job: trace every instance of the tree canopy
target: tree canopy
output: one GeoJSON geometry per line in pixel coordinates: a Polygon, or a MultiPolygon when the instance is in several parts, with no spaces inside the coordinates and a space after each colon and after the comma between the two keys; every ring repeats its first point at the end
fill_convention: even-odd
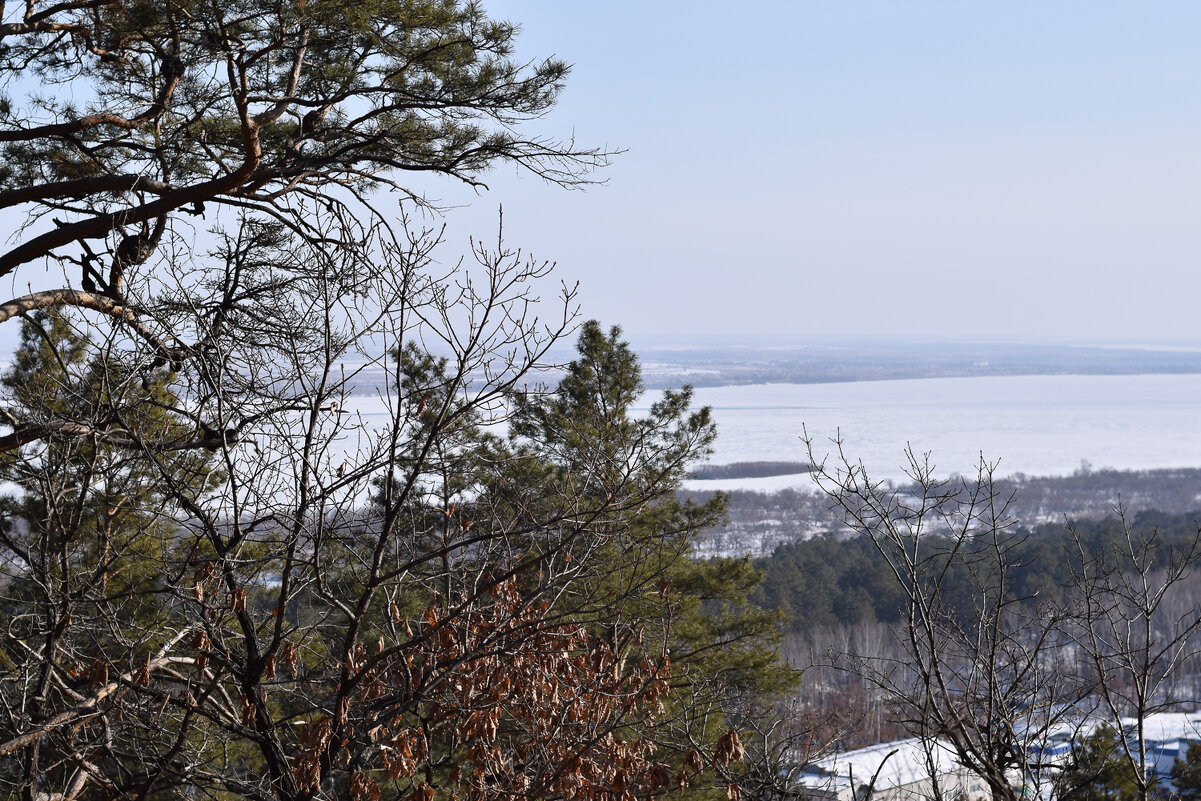
{"type": "Polygon", "coordinates": [[[0,137],[6,156],[0,175],[0,207],[32,206],[36,214],[54,212],[65,218],[0,255],[0,276],[80,241],[103,240],[110,269],[105,293],[120,298],[126,269],[149,258],[172,214],[200,214],[205,204],[260,211],[285,220],[309,237],[321,237],[302,212],[305,201],[343,203],[375,188],[393,188],[419,198],[423,192],[405,183],[413,173],[441,173],[476,185],[496,161],[512,161],[551,181],[572,184],[606,158],[602,152],[518,134],[515,124],[540,116],[553,106],[569,67],[558,59],[522,62],[514,58],[515,24],[489,19],[479,4],[449,1],[375,0],[351,4],[323,0],[295,3],[194,0],[86,0],[66,3],[29,3],[5,13],[0,29],[0,80],[7,91],[0,108],[0,137]],[[152,225],[139,241],[124,238],[131,226],[152,225]]]}
{"type": "MultiPolygon", "coordinates": [[[[486,172],[497,163],[517,164],[552,182],[578,186],[606,153],[523,133],[521,126],[552,109],[569,68],[560,59],[522,60],[515,58],[516,25],[489,18],[477,2],[400,0],[282,3],[173,0],[85,0],[65,3],[27,2],[0,15],[0,207],[18,219],[12,246],[0,254],[0,276],[13,274],[25,265],[55,264],[62,286],[36,289],[0,305],[0,322],[36,309],[75,307],[140,343],[139,363],[180,366],[212,355],[222,334],[292,351],[302,334],[296,323],[315,312],[289,296],[362,293],[384,307],[414,288],[398,289],[399,262],[426,262],[438,238],[432,230],[409,231],[395,198],[425,204],[426,176],[441,175],[482,187],[486,172]],[[278,309],[288,321],[247,320],[244,315],[269,315],[278,309]]],[[[194,436],[179,440],[193,448],[218,444],[216,422],[189,408],[194,436]]],[[[45,426],[21,419],[0,449],[48,435],[45,426]]]]}
{"type": "MultiPolygon", "coordinates": [[[[757,580],[745,562],[703,565],[687,559],[689,537],[722,514],[719,501],[696,507],[674,497],[687,463],[705,453],[714,431],[706,410],[689,411],[688,392],[667,394],[644,419],[630,415],[635,392],[614,400],[604,387],[640,385],[637,364],[614,330],[606,337],[590,322],[580,336],[580,354],[554,393],[518,395],[519,418],[540,420],[538,427],[515,423],[506,438],[482,431],[477,402],[462,403],[446,359],[419,358],[412,348],[394,353],[401,394],[382,463],[366,453],[364,467],[334,469],[337,480],[353,475],[362,492],[338,495],[301,480],[300,490],[318,495],[311,510],[240,490],[266,476],[279,491],[279,466],[265,466],[255,448],[231,443],[216,452],[136,453],[123,444],[53,437],[11,452],[4,471],[24,491],[8,500],[0,540],[5,559],[2,607],[17,620],[0,638],[0,704],[10,714],[0,731],[0,782],[14,792],[50,787],[72,799],[105,792],[167,798],[181,786],[223,798],[507,797],[623,798],[710,785],[716,780],[737,789],[743,749],[728,717],[740,700],[779,690],[791,679],[774,661],[775,618],[747,607],[746,596],[757,580]],[[556,417],[566,402],[577,425],[566,438],[556,417]],[[610,467],[599,486],[578,460],[610,467]]],[[[137,400],[139,437],[170,424],[171,389],[121,382],[118,369],[86,356],[90,344],[60,315],[31,319],[6,385],[29,408],[70,404],[91,408],[117,385],[137,400]]]]}
{"type": "Polygon", "coordinates": [[[739,794],[743,755],[731,698],[788,682],[774,662],[774,618],[745,605],[756,578],[744,562],[702,567],[688,561],[691,535],[721,517],[721,503],[691,504],[674,497],[688,464],[707,454],[715,428],[687,390],[667,393],[642,416],[632,408],[643,392],[637,360],[617,331],[583,324],[576,359],[546,385],[550,348],[577,327],[574,289],[544,297],[549,267],[497,241],[473,240],[466,259],[443,258],[440,226],[421,217],[426,177],[440,175],[481,187],[489,167],[510,162],[564,186],[585,182],[606,153],[522,133],[554,104],[568,69],[562,61],[517,59],[514,24],[490,19],[477,3],[442,0],[256,2],[84,0],[0,6],[0,206],[26,215],[0,259],[0,276],[47,264],[60,287],[34,290],[0,305],[0,323],[20,316],[24,339],[0,395],[0,471],[8,484],[0,518],[0,605],[11,623],[0,632],[0,787],[20,798],[463,798],[627,799],[685,789],[739,794]]]}

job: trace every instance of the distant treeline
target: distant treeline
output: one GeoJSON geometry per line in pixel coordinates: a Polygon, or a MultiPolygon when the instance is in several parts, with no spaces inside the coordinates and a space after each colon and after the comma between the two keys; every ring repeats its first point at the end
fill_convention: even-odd
{"type": "Polygon", "coordinates": [[[806,473],[812,469],[812,465],[807,462],[783,461],[757,461],[753,462],[740,462],[724,465],[715,465],[707,464],[699,466],[692,471],[692,478],[703,480],[726,479],[759,478],[806,473]]]}
{"type": "Polygon", "coordinates": [[[766,343],[760,346],[708,347],[659,349],[649,345],[637,349],[644,363],[654,363],[656,367],[643,370],[648,388],[677,387],[685,383],[703,387],[771,383],[816,383],[953,377],[1016,375],[1089,375],[1176,374],[1201,372],[1201,352],[1066,346],[942,343],[913,344],[847,343],[837,346],[783,346],[766,343]]]}
{"type": "MultiPolygon", "coordinates": [[[[766,609],[779,610],[787,616],[793,631],[876,622],[897,623],[903,596],[885,561],[866,536],[840,537],[827,535],[779,546],[770,557],[754,561],[765,576],[753,599],[766,609]]],[[[1015,549],[1008,585],[1017,598],[1058,599],[1071,582],[1071,553],[1078,552],[1068,526],[1059,522],[1015,530],[1019,543],[1015,549]]],[[[1136,539],[1158,532],[1157,542],[1163,552],[1184,547],[1196,535],[1201,512],[1175,514],[1143,510],[1129,519],[1136,539]]],[[[1095,553],[1117,545],[1122,533],[1121,522],[1112,517],[1099,520],[1079,520],[1070,527],[1085,545],[1087,551],[1095,553]]],[[[967,596],[957,600],[952,593],[948,600],[970,610],[973,599],[967,596]]],[[[947,586],[971,587],[966,575],[960,581],[952,577],[947,586]]]]}

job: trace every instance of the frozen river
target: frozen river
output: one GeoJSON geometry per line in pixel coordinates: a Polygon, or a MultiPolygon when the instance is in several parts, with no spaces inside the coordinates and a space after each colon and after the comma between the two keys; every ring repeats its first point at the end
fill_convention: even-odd
{"type": "MultiPolygon", "coordinates": [[[[841,431],[847,455],[866,464],[871,476],[898,479],[907,442],[918,452],[932,451],[939,473],[972,473],[981,453],[990,461],[999,460],[998,475],[1068,475],[1086,462],[1096,468],[1141,469],[1201,466],[1201,375],[1159,375],[1090,376],[1076,375],[949,378],[820,384],[771,384],[701,388],[696,391],[697,402],[711,406],[720,430],[713,463],[772,460],[805,461],[801,432],[806,429],[821,449],[829,450],[829,440],[841,431]]],[[[791,482],[778,479],[739,484],[766,488],[791,482]]]]}
{"type": "MultiPolygon", "coordinates": [[[[712,463],[723,464],[742,461],[805,461],[806,455],[800,437],[804,427],[821,449],[840,431],[849,457],[863,462],[873,477],[900,479],[907,442],[918,452],[931,451],[940,474],[973,472],[981,454],[990,461],[999,461],[998,475],[1066,475],[1087,462],[1096,468],[1139,469],[1201,466],[1201,374],[1107,376],[1063,375],[944,378],[817,384],[768,384],[699,388],[696,402],[712,406],[720,430],[712,463]]],[[[702,482],[696,486],[765,489],[809,483],[797,477],[728,482],[702,482]]],[[[383,422],[382,406],[376,398],[355,397],[350,402],[369,421],[383,422]]]]}

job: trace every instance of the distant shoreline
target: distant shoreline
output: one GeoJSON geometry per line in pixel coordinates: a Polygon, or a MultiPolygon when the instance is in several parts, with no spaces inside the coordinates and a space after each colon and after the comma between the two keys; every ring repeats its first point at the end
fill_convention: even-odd
{"type": "Polygon", "coordinates": [[[811,384],[934,378],[953,378],[993,376],[1187,374],[1201,374],[1201,349],[1176,345],[1136,347],[1094,345],[954,344],[868,344],[797,347],[700,347],[692,349],[639,349],[645,382],[649,388],[664,388],[690,384],[696,387],[710,387],[770,383],[811,384]]]}
{"type": "Polygon", "coordinates": [[[790,461],[755,461],[753,462],[737,462],[729,464],[702,464],[689,471],[689,479],[693,481],[732,479],[762,478],[807,473],[814,468],[810,463],[790,461]]]}

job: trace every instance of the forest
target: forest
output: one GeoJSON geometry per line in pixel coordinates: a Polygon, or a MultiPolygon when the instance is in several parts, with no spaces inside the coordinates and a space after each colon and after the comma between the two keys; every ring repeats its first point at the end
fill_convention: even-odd
{"type": "MultiPolygon", "coordinates": [[[[764,579],[751,598],[765,609],[779,610],[787,617],[790,631],[797,633],[835,627],[877,623],[898,624],[907,607],[905,596],[886,560],[868,537],[824,535],[781,545],[768,557],[753,560],[764,579]]],[[[1116,548],[1123,537],[1122,522],[1112,515],[1101,519],[1084,519],[1012,529],[1013,549],[1008,574],[1012,593],[1032,604],[1060,600],[1074,585],[1073,567],[1080,543],[1092,553],[1106,553],[1116,548]]],[[[1166,553],[1188,547],[1196,535],[1199,512],[1174,514],[1148,510],[1132,514],[1130,528],[1139,541],[1157,534],[1157,547],[1166,553]]],[[[950,592],[947,599],[952,609],[970,612],[973,604],[967,561],[954,565],[947,584],[963,593],[950,592]]]]}

